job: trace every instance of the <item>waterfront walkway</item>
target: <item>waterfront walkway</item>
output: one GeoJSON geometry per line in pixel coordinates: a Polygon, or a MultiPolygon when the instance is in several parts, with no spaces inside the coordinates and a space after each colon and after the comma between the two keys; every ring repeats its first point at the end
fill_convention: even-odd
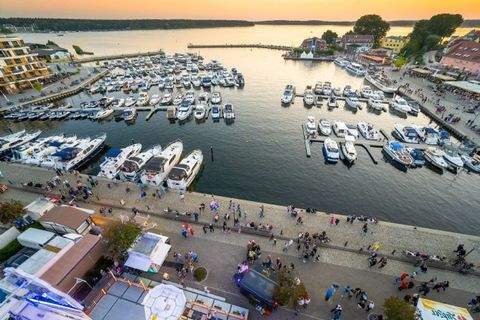
{"type": "MultiPolygon", "coordinates": [[[[470,114],[463,111],[463,108],[467,106],[467,102],[461,99],[457,96],[448,92],[443,96],[441,97],[436,94],[433,89],[435,84],[423,78],[413,77],[402,71],[398,72],[389,72],[389,76],[394,80],[397,80],[400,85],[404,85],[408,83],[410,88],[413,92],[409,94],[402,90],[402,94],[406,94],[410,98],[416,101],[423,106],[423,112],[427,114],[430,118],[434,117],[440,119],[440,123],[449,127],[458,132],[456,136],[466,137],[475,143],[480,147],[480,135],[474,132],[467,124],[467,120],[472,120],[475,118],[475,114],[470,114]],[[447,123],[442,119],[451,113],[462,118],[458,123],[447,123]],[[440,105],[446,107],[445,111],[438,113],[436,111],[436,103],[439,98],[440,100],[440,105]],[[421,94],[427,97],[427,101],[425,103],[421,102],[421,97],[414,92],[419,89],[421,89],[421,94]]],[[[480,121],[480,117],[477,117],[476,124],[478,125],[480,121]]]]}
{"type": "MultiPolygon", "coordinates": [[[[453,251],[460,243],[464,244],[467,251],[476,246],[466,259],[478,266],[480,262],[480,237],[385,222],[370,224],[368,233],[363,235],[361,229],[364,222],[346,223],[346,216],[334,215],[341,221],[336,227],[329,224],[331,215],[320,212],[313,214],[300,210],[300,215],[303,219],[303,223],[299,224],[287,213],[286,207],[198,193],[188,193],[183,197],[174,192],[169,192],[163,196],[161,200],[153,196],[155,190],[147,187],[145,197],[141,198],[139,186],[135,184],[98,179],[98,184],[94,189],[95,197],[91,199],[91,205],[109,207],[113,207],[115,211],[124,209],[128,211],[134,207],[158,220],[158,224],[166,224],[164,209],[169,208],[177,210],[181,213],[188,211],[197,213],[200,203],[206,203],[207,210],[200,215],[198,224],[211,223],[213,217],[207,208],[213,198],[220,204],[220,218],[226,212],[231,200],[240,205],[242,214],[241,223],[253,222],[272,225],[274,237],[278,239],[277,249],[281,250],[286,238],[296,238],[300,232],[320,232],[325,229],[331,241],[325,250],[324,262],[343,265],[351,268],[368,269],[366,251],[369,246],[374,245],[379,248],[378,252],[390,258],[390,263],[381,271],[391,276],[398,274],[402,271],[413,272],[413,261],[402,254],[403,250],[424,252],[433,255],[445,256],[447,260],[454,258],[453,251]],[[264,218],[259,215],[261,204],[264,208],[264,218]],[[126,192],[127,185],[131,191],[126,192]]],[[[39,168],[0,162],[0,170],[4,176],[3,183],[12,184],[18,188],[22,182],[44,183],[55,176],[55,172],[39,168]]],[[[472,275],[463,275],[451,271],[440,263],[436,269],[432,263],[428,266],[436,272],[438,279],[449,279],[451,287],[473,292],[480,287],[480,277],[472,275]]],[[[26,201],[46,191],[31,189],[11,189],[4,197],[10,194],[26,201]]],[[[77,176],[69,174],[61,177],[75,186],[78,180],[88,186],[87,177],[81,174],[77,176]]],[[[263,240],[268,242],[268,233],[258,232],[263,240]]],[[[188,222],[194,224],[193,219],[187,218],[188,222]]],[[[197,227],[197,235],[202,229],[197,227]]]]}

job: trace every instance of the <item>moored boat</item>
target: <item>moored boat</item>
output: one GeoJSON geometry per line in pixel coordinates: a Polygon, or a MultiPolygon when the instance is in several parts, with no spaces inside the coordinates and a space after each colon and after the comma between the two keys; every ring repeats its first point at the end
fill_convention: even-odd
{"type": "Polygon", "coordinates": [[[445,153],[443,151],[436,147],[428,147],[424,152],[424,156],[426,160],[427,161],[432,165],[437,168],[443,171],[444,169],[448,168],[448,164],[445,159],[444,156],[445,153]]]}
{"type": "Polygon", "coordinates": [[[345,137],[345,141],[341,143],[341,147],[340,148],[342,153],[345,160],[351,164],[355,162],[357,158],[357,154],[354,143],[355,139],[352,136],[348,135],[345,137]]]}
{"type": "Polygon", "coordinates": [[[203,155],[200,149],[194,150],[183,159],[182,159],[178,165],[174,166],[168,175],[167,185],[170,189],[181,190],[186,190],[193,181],[200,170],[201,166],[203,162],[203,155]]]}
{"type": "Polygon", "coordinates": [[[160,186],[167,177],[173,167],[177,164],[180,159],[181,155],[183,151],[183,143],[180,141],[175,141],[166,146],[158,155],[154,156],[148,161],[144,167],[140,176],[140,179],[143,184],[149,184],[155,186],[160,186]]]}
{"type": "Polygon", "coordinates": [[[136,155],[141,151],[142,145],[138,143],[126,147],[121,149],[115,148],[110,149],[104,157],[104,161],[100,165],[100,170],[98,174],[99,177],[103,177],[113,179],[117,176],[122,165],[128,158],[136,155]]]}
{"type": "Polygon", "coordinates": [[[389,141],[383,146],[383,150],[396,162],[406,167],[412,166],[413,160],[409,152],[401,142],[395,141],[389,141]]]}
{"type": "Polygon", "coordinates": [[[143,152],[137,154],[133,156],[127,158],[120,167],[118,175],[121,180],[132,181],[136,181],[139,176],[140,172],[148,161],[153,157],[159,155],[162,150],[160,145],[157,145],[143,152]]]}
{"type": "Polygon", "coordinates": [[[327,137],[324,141],[322,150],[326,161],[331,163],[335,163],[338,162],[339,156],[339,150],[337,142],[335,140],[328,138],[327,137]]]}

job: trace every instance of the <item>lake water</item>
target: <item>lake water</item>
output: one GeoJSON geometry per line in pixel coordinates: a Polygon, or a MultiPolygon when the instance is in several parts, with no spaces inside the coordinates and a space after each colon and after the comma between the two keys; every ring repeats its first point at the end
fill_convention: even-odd
{"type": "MultiPolygon", "coordinates": [[[[321,144],[312,144],[312,158],[306,158],[301,128],[308,115],[353,123],[367,121],[390,132],[396,122],[428,125],[429,119],[423,115],[402,119],[388,112],[381,115],[371,114],[364,108],[355,114],[341,107],[329,112],[325,107],[306,109],[299,98],[289,107],[280,106],[280,97],[286,84],[293,83],[301,93],[306,85],[321,81],[330,81],[336,86],[350,85],[359,89],[363,84],[363,79],[352,77],[332,63],[313,63],[283,60],[279,51],[256,49],[196,49],[206,60],[217,59],[229,68],[235,67],[244,74],[246,81],[245,89],[220,89],[225,101],[235,105],[236,123],[227,126],[224,122],[214,123],[209,119],[201,125],[191,121],[183,125],[169,123],[163,112],[156,113],[149,121],[145,121],[146,113],[141,113],[134,125],[111,121],[103,123],[84,121],[0,123],[0,133],[9,127],[15,130],[22,128],[41,128],[47,134],[64,133],[82,136],[106,132],[108,145],[118,147],[130,144],[132,139],[147,147],[159,143],[163,145],[178,138],[183,140],[185,153],[197,147],[205,153],[205,167],[194,187],[196,191],[284,205],[292,204],[303,207],[314,207],[327,212],[372,215],[384,220],[474,234],[478,234],[480,222],[480,176],[463,172],[456,175],[447,172],[441,175],[426,167],[403,172],[391,164],[379,150],[373,150],[379,165],[374,165],[364,150],[358,147],[359,161],[349,168],[342,163],[331,165],[325,164],[321,151],[321,144]],[[209,147],[214,147],[214,162],[210,160],[209,147]]],[[[249,28],[236,28],[109,32],[68,33],[61,37],[50,34],[24,34],[25,41],[44,42],[50,39],[67,48],[75,44],[98,55],[163,49],[168,53],[184,52],[188,43],[204,44],[217,43],[260,43],[294,45],[299,44],[303,38],[321,34],[329,28],[343,35],[350,27],[320,26],[256,26],[249,28]]],[[[389,34],[407,34],[411,28],[392,28],[389,34]]],[[[83,94],[69,99],[74,105],[89,97],[83,94]]],[[[98,171],[98,163],[94,163],[85,170],[93,174],[98,171]]]]}

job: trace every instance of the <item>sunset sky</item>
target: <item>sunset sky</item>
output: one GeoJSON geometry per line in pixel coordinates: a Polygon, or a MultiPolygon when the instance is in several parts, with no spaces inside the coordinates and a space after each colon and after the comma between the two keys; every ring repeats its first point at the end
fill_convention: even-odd
{"type": "Polygon", "coordinates": [[[428,18],[435,13],[460,13],[467,19],[480,18],[480,0],[403,0],[399,1],[389,0],[200,0],[53,0],[0,0],[0,15],[4,17],[55,17],[78,18],[177,18],[200,19],[238,19],[253,20],[276,19],[303,20],[309,19],[328,20],[354,20],[363,14],[376,13],[388,20],[415,19],[428,18]]]}

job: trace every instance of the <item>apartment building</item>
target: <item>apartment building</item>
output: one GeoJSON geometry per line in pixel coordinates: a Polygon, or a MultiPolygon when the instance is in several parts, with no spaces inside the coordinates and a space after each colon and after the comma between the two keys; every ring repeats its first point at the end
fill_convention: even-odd
{"type": "Polygon", "coordinates": [[[10,94],[14,94],[22,91],[23,90],[31,88],[34,83],[41,82],[52,75],[45,63],[39,60],[37,54],[31,52],[29,48],[20,37],[0,36],[0,89],[3,93],[10,94]]]}

